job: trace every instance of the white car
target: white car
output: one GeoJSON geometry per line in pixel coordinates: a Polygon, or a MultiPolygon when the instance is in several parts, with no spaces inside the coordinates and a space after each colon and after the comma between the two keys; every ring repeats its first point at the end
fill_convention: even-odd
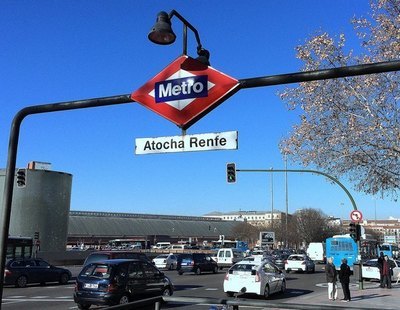
{"type": "MultiPolygon", "coordinates": [[[[372,259],[367,261],[362,264],[362,278],[365,279],[373,279],[380,280],[380,273],[378,265],[377,259],[372,259]]],[[[396,260],[390,259],[391,263],[394,267],[393,270],[392,281],[394,281],[398,279],[400,272],[400,261],[396,260]]]]}
{"type": "Polygon", "coordinates": [[[306,255],[302,254],[293,254],[289,256],[285,262],[285,270],[288,274],[291,270],[292,271],[313,272],[314,274],[315,270],[315,265],[313,261],[306,255]]]}
{"type": "Polygon", "coordinates": [[[161,254],[154,258],[153,261],[153,262],[157,268],[163,269],[167,269],[171,270],[176,269],[177,265],[177,256],[171,253],[169,254],[161,254]]]}
{"type": "Polygon", "coordinates": [[[264,298],[268,298],[272,294],[278,292],[284,293],[286,289],[286,282],[285,275],[280,271],[278,267],[269,261],[261,260],[244,260],[237,263],[230,268],[225,276],[223,285],[224,291],[228,296],[232,297],[235,293],[239,293],[245,291],[246,294],[254,294],[264,296],[264,298]]]}

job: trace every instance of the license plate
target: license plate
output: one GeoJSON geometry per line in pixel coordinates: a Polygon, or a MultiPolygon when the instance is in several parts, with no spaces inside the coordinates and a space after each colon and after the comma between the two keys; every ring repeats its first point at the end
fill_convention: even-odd
{"type": "Polygon", "coordinates": [[[98,284],[86,283],[84,284],[84,288],[96,289],[98,288],[98,284]]]}

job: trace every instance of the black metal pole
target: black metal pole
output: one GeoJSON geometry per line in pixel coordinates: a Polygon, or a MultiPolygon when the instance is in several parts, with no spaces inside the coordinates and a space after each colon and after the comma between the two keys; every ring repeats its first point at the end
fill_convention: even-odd
{"type": "Polygon", "coordinates": [[[400,70],[400,60],[393,61],[390,61],[377,63],[357,65],[330,69],[316,70],[317,71],[300,72],[285,74],[269,76],[241,79],[239,81],[241,88],[249,88],[285,84],[303,82],[327,79],[339,78],[353,76],[388,72],[400,70]]]}
{"type": "MultiPolygon", "coordinates": [[[[7,163],[4,188],[3,205],[1,212],[0,259],[0,264],[1,268],[0,273],[0,300],[2,300],[3,291],[4,273],[6,258],[8,233],[9,231],[14,182],[14,178],[19,137],[20,127],[23,120],[26,116],[33,114],[52,112],[86,108],[121,104],[133,102],[129,95],[120,95],[116,96],[99,98],[51,104],[40,105],[27,107],[19,111],[14,118],[11,127],[8,151],[8,159],[7,163]]],[[[0,310],[1,308],[1,301],[0,303],[0,310]]]]}

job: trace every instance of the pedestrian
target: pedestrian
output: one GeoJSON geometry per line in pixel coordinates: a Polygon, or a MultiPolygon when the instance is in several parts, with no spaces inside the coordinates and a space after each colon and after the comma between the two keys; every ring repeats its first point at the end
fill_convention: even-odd
{"type": "Polygon", "coordinates": [[[327,263],[325,269],[326,277],[328,285],[328,296],[329,300],[336,300],[337,298],[337,283],[336,285],[337,279],[337,273],[335,265],[333,263],[333,259],[334,258],[330,257],[327,259],[327,263]]]}
{"type": "Polygon", "coordinates": [[[383,278],[382,271],[384,259],[384,253],[382,252],[380,252],[380,255],[377,262],[378,262],[378,266],[380,273],[380,287],[382,288],[384,287],[383,282],[383,278]]]}
{"type": "Polygon", "coordinates": [[[343,291],[344,297],[342,300],[344,302],[350,302],[351,300],[350,291],[349,287],[351,271],[350,268],[347,264],[347,259],[343,257],[341,267],[340,265],[339,277],[343,291]]]}
{"type": "Polygon", "coordinates": [[[385,286],[389,289],[391,289],[391,277],[393,274],[393,268],[389,259],[387,255],[385,255],[384,258],[381,271],[382,285],[381,287],[384,288],[385,286]]]}

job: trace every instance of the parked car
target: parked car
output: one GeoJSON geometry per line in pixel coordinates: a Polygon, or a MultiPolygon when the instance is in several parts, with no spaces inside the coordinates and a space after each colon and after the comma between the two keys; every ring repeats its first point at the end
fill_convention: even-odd
{"type": "Polygon", "coordinates": [[[129,251],[112,250],[108,251],[96,251],[89,254],[85,260],[83,266],[85,266],[93,262],[99,262],[104,260],[113,259],[140,259],[149,262],[151,262],[145,253],[135,252],[129,251]]]}
{"type": "Polygon", "coordinates": [[[229,269],[224,279],[223,287],[226,294],[231,297],[236,293],[245,291],[246,294],[254,294],[264,296],[264,298],[268,298],[272,294],[278,292],[284,293],[286,289],[286,282],[285,275],[279,269],[277,266],[268,260],[247,260],[247,259],[235,264],[229,269]]]}
{"type": "Polygon", "coordinates": [[[180,276],[185,272],[193,272],[199,275],[203,272],[207,271],[208,272],[218,273],[218,267],[217,263],[213,260],[209,254],[199,253],[187,253],[185,254],[180,254],[178,258],[177,269],[180,276]]]}
{"type": "Polygon", "coordinates": [[[221,270],[225,267],[230,267],[236,263],[240,261],[245,258],[244,252],[238,249],[232,248],[221,248],[218,250],[217,257],[217,262],[218,266],[221,270]]]}
{"type": "Polygon", "coordinates": [[[61,284],[67,284],[71,278],[71,273],[68,269],[56,267],[41,259],[25,258],[18,259],[13,259],[6,262],[4,274],[4,285],[14,285],[17,287],[25,287],[29,283],[39,283],[43,285],[49,282],[58,282],[61,284]]]}
{"type": "Polygon", "coordinates": [[[109,305],[124,304],[138,299],[161,295],[166,296],[172,295],[174,290],[174,286],[169,278],[152,264],[142,260],[132,259],[112,259],[86,265],[79,274],[76,281],[74,296],[74,300],[77,304],[79,309],[89,309],[91,305],[109,305]]]}
{"type": "MultiPolygon", "coordinates": [[[[370,259],[362,264],[362,275],[363,279],[367,279],[371,280],[373,279],[380,280],[380,273],[377,259],[370,259]]],[[[397,260],[389,259],[389,261],[393,268],[393,274],[391,278],[392,282],[393,281],[397,280],[400,275],[400,260],[397,260]]]]}
{"type": "Polygon", "coordinates": [[[302,254],[293,254],[289,256],[285,262],[285,270],[288,274],[291,270],[292,271],[313,272],[314,274],[315,270],[315,265],[313,261],[306,255],[302,254]]]}
{"type": "Polygon", "coordinates": [[[153,262],[157,268],[163,269],[167,269],[171,270],[176,269],[177,265],[177,256],[171,253],[169,254],[161,254],[154,258],[153,261],[153,262]]]}

